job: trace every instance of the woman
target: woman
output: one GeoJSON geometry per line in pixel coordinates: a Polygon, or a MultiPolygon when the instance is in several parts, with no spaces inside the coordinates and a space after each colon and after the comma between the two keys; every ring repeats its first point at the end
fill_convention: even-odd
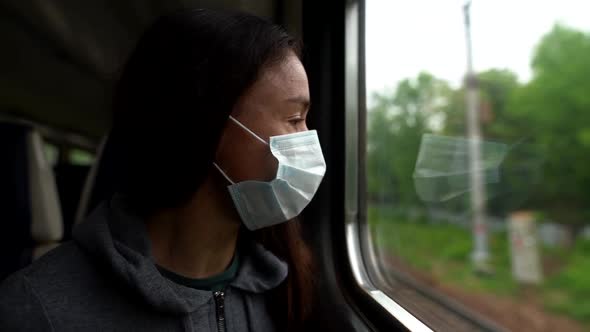
{"type": "Polygon", "coordinates": [[[110,138],[118,156],[117,193],[74,229],[74,242],[64,244],[25,269],[8,278],[0,288],[0,331],[74,331],[107,330],[178,331],[249,331],[302,330],[309,314],[312,289],[311,256],[301,237],[296,217],[314,195],[325,171],[325,164],[315,131],[308,131],[305,120],[309,107],[308,83],[297,42],[277,26],[252,15],[204,10],[189,10],[161,18],[144,33],[123,72],[114,97],[114,123],[110,138]]]}

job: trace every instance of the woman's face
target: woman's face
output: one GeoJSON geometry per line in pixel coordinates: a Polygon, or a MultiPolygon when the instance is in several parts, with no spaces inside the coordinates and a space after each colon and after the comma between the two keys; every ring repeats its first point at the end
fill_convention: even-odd
{"type": "MultiPolygon", "coordinates": [[[[307,130],[306,119],[310,103],[307,75],[301,62],[294,54],[290,54],[286,59],[263,70],[259,78],[240,98],[233,109],[232,116],[268,143],[271,136],[283,135],[307,130]]],[[[216,162],[234,182],[253,180],[270,181],[275,177],[277,166],[277,161],[272,155],[268,146],[257,139],[234,122],[229,120],[223,133],[217,153],[216,162]]]]}

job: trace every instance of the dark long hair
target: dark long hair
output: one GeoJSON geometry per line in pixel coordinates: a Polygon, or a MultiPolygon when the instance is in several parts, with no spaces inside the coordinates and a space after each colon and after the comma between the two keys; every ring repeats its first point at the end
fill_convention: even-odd
{"type": "MultiPolygon", "coordinates": [[[[189,200],[203,183],[211,168],[224,126],[237,100],[256,80],[262,70],[272,63],[281,62],[291,51],[300,57],[300,44],[280,27],[258,17],[243,13],[200,9],[181,11],[159,18],[142,36],[124,68],[114,94],[114,121],[111,136],[122,164],[118,172],[118,190],[126,193],[140,214],[149,215],[161,209],[183,206],[189,200]]],[[[271,294],[273,316],[284,329],[299,329],[308,315],[311,305],[312,283],[312,263],[310,251],[302,239],[299,223],[294,220],[286,223],[255,232],[252,237],[289,264],[289,275],[286,281],[271,294]]]]}

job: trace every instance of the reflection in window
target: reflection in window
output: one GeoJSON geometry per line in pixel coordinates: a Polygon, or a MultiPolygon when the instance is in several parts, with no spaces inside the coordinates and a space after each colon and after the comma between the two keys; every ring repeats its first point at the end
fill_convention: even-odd
{"type": "Polygon", "coordinates": [[[510,330],[545,331],[582,331],[590,324],[590,169],[590,23],[586,18],[590,5],[587,1],[473,1],[469,10],[473,48],[474,79],[466,80],[465,14],[463,1],[389,1],[367,0],[366,20],[367,114],[367,182],[368,218],[374,249],[380,263],[376,268],[393,277],[399,273],[414,280],[423,293],[436,294],[463,304],[465,312],[479,315],[510,330]],[[479,137],[469,130],[469,87],[478,95],[475,107],[479,137]],[[486,255],[477,257],[482,249],[486,255]]]}

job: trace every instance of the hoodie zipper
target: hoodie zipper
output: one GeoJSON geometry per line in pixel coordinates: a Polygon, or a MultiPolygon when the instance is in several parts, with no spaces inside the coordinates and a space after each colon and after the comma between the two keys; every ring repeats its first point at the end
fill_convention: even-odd
{"type": "Polygon", "coordinates": [[[213,294],[214,296],[216,307],[217,324],[217,328],[218,332],[226,332],[225,313],[224,307],[225,307],[224,301],[225,293],[222,291],[215,291],[213,294]]]}

